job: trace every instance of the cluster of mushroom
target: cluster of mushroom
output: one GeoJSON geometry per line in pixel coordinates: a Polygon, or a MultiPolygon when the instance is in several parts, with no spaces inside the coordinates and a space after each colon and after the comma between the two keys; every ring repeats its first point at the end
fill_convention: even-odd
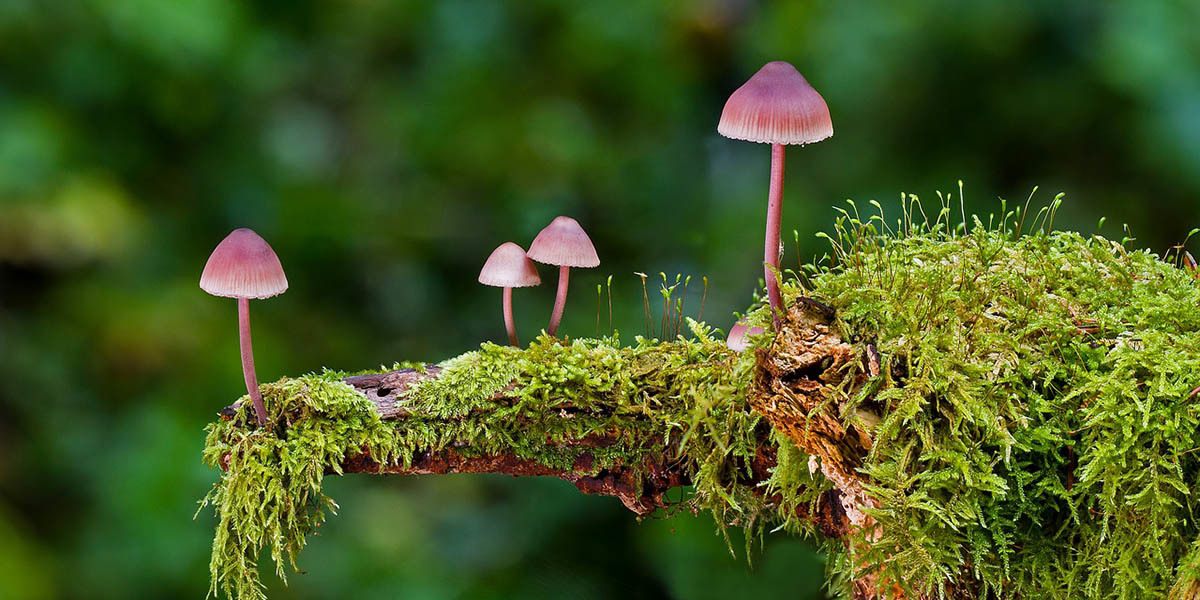
{"type": "MultiPolygon", "coordinates": [[[[731,95],[724,108],[718,126],[718,132],[727,138],[772,144],[772,156],[764,248],[764,273],[773,322],[777,329],[785,308],[779,288],[779,263],[783,250],[780,240],[782,212],[785,146],[815,143],[833,135],[832,124],[827,105],[820,95],[790,63],[775,60],[767,64],[731,95]]],[[[560,216],[538,234],[527,253],[514,242],[503,243],[488,257],[478,279],[481,284],[503,288],[502,311],[509,342],[514,346],[519,345],[512,310],[512,288],[540,285],[540,278],[533,261],[559,266],[560,272],[556,300],[547,331],[552,336],[556,334],[564,310],[571,267],[596,267],[600,263],[590,239],[574,219],[560,216]]],[[[726,345],[741,353],[748,345],[750,336],[763,334],[763,330],[740,321],[730,329],[726,345]]]]}
{"type": "MultiPolygon", "coordinates": [[[[721,115],[717,131],[725,137],[773,145],[764,249],[764,273],[774,325],[778,328],[785,307],[779,289],[779,262],[782,252],[780,241],[785,145],[803,145],[829,138],[833,132],[828,107],[820,95],[790,63],[779,61],[768,63],[730,96],[721,115]]],[[[244,380],[260,426],[266,425],[268,418],[255,373],[249,317],[249,300],[269,298],[287,291],[288,283],[277,255],[266,241],[250,229],[240,228],[230,233],[212,252],[202,274],[199,287],[215,296],[237,299],[240,345],[244,380]]],[[[537,235],[527,252],[514,242],[506,242],[495,249],[484,264],[478,279],[481,284],[502,288],[502,312],[510,344],[519,345],[512,310],[512,288],[540,285],[540,278],[534,261],[559,267],[559,278],[555,302],[546,332],[555,336],[564,312],[571,268],[593,268],[601,263],[592,242],[576,220],[560,215],[537,235]]],[[[727,345],[738,353],[748,347],[748,338],[764,331],[740,321],[730,329],[727,345]]]]}
{"type": "Polygon", "coordinates": [[[556,299],[546,331],[551,336],[556,335],[565,307],[569,283],[570,268],[593,268],[601,264],[595,249],[589,237],[576,220],[565,216],[559,216],[538,233],[527,252],[515,242],[505,242],[495,249],[487,259],[477,280],[484,285],[502,288],[502,313],[510,345],[519,346],[512,309],[512,288],[538,286],[541,281],[534,261],[559,267],[559,274],[556,299]]]}
{"type": "MultiPolygon", "coordinates": [[[[254,363],[248,301],[276,296],[287,290],[288,282],[277,255],[268,243],[252,229],[238,228],[222,240],[210,255],[200,278],[200,287],[210,295],[237,299],[240,347],[244,381],[260,427],[267,425],[268,417],[258,384],[254,363]]],[[[540,279],[533,261],[558,266],[560,270],[557,296],[547,331],[552,335],[556,334],[566,302],[570,267],[598,267],[599,260],[592,242],[576,220],[560,216],[538,234],[527,253],[515,243],[507,242],[496,249],[488,259],[479,277],[480,283],[503,288],[503,312],[510,343],[518,345],[511,307],[511,288],[539,285],[540,279]]]]}

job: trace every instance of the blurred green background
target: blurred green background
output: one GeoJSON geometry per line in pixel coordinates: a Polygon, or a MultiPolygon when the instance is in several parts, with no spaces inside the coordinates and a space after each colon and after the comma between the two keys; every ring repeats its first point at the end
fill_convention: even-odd
{"type": "MultiPolygon", "coordinates": [[[[586,336],[596,332],[596,284],[614,273],[615,325],[628,339],[642,330],[641,290],[634,271],[708,275],[711,284],[704,315],[722,328],[750,301],[759,266],[769,154],[765,146],[725,140],[714,131],[725,97],[768,59],[793,61],[829,102],[837,133],[829,141],[789,152],[785,228],[799,230],[801,249],[790,246],[786,264],[824,252],[815,232],[828,227],[842,199],[879,200],[894,210],[901,190],[928,198],[965,180],[968,210],[995,211],[997,195],[1022,201],[1036,184],[1041,202],[1068,191],[1058,224],[1091,232],[1102,215],[1111,237],[1127,222],[1142,244],[1161,251],[1200,224],[1200,13],[1197,2],[757,2],[738,0],[592,2],[492,1],[1,0],[0,5],[0,598],[196,598],[205,593],[212,515],[192,520],[196,502],[218,475],[199,463],[204,425],[241,392],[234,303],[202,294],[196,282],[210,249],[235,226],[253,227],[274,245],[292,281],[287,295],[252,305],[260,379],[322,368],[359,369],[403,359],[441,359],[502,335],[498,291],[474,283],[489,250],[508,239],[525,245],[555,214],[573,215],[589,229],[604,262],[599,270],[577,271],[563,332],[586,336]]],[[[708,517],[666,516],[638,523],[615,500],[580,496],[565,482],[494,477],[377,478],[359,476],[327,482],[343,510],[312,541],[287,589],[268,574],[273,598],[818,598],[822,565],[808,542],[771,535],[752,567],[730,556],[708,517]]],[[[516,293],[517,321],[527,339],[548,317],[553,284],[516,293]]],[[[689,314],[698,306],[699,286],[691,286],[689,314]]]]}

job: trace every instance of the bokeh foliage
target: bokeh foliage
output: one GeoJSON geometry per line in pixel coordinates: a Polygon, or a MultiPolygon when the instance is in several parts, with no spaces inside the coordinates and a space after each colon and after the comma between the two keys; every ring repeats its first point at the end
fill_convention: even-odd
{"type": "MultiPolygon", "coordinates": [[[[1023,197],[1032,186],[1071,193],[1057,224],[1088,229],[1104,214],[1112,237],[1128,222],[1140,243],[1161,251],[1200,220],[1200,8],[1189,2],[776,2],[603,3],[465,1],[348,3],[210,0],[7,0],[0,3],[0,597],[196,597],[204,591],[211,521],[191,522],[195,502],[216,476],[198,461],[204,423],[240,390],[232,303],[204,296],[195,285],[206,253],[231,228],[250,225],[275,245],[293,282],[288,295],[252,306],[262,379],[327,367],[353,369],[409,358],[440,359],[501,335],[498,293],[473,283],[478,267],[494,245],[509,239],[525,244],[554,214],[572,214],[590,230],[604,261],[601,269],[577,274],[564,332],[594,333],[594,286],[614,272],[615,326],[640,333],[642,314],[636,271],[705,274],[712,282],[705,315],[716,322],[746,305],[757,277],[767,158],[765,147],[719,139],[714,127],[725,96],[767,59],[789,59],[806,74],[831,105],[836,133],[830,141],[791,153],[784,226],[800,230],[801,257],[826,251],[812,233],[829,227],[832,205],[847,197],[886,201],[905,189],[923,194],[966,180],[968,209],[993,210],[993,196],[1023,197]]],[[[702,518],[634,523],[613,500],[582,498],[563,483],[472,478],[398,481],[355,478],[327,482],[345,510],[305,552],[309,572],[274,597],[330,597],[352,585],[357,597],[630,596],[691,598],[768,583],[804,596],[817,586],[819,568],[801,542],[773,537],[755,572],[732,560],[702,518]],[[395,515],[388,528],[367,516],[395,515]]],[[[516,294],[517,319],[527,338],[547,315],[551,289],[516,294]]]]}

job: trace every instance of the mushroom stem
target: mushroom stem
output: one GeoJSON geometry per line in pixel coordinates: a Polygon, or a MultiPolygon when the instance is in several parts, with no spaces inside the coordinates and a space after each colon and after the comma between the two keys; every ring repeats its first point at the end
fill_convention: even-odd
{"type": "Polygon", "coordinates": [[[557,290],[556,299],[547,331],[550,336],[555,336],[561,320],[564,311],[568,288],[570,266],[560,266],[557,290]]]}
{"type": "Polygon", "coordinates": [[[785,146],[781,144],[772,144],[772,154],[769,196],[764,249],[764,271],[769,300],[776,329],[779,329],[780,315],[784,310],[784,305],[779,288],[780,232],[781,228],[783,193],[785,154],[785,146]]]}
{"type": "Polygon", "coordinates": [[[512,287],[504,287],[502,294],[502,306],[504,321],[510,344],[515,347],[519,347],[519,343],[515,328],[515,322],[512,309],[512,287]]]}
{"type": "Polygon", "coordinates": [[[238,298],[239,336],[243,371],[248,393],[252,400],[260,427],[266,426],[268,420],[264,403],[260,392],[256,376],[253,355],[249,311],[249,300],[245,298],[238,298]]]}

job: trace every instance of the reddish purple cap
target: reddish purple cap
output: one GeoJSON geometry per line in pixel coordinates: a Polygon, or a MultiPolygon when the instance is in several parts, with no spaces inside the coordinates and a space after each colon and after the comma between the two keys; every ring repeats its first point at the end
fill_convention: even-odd
{"type": "Polygon", "coordinates": [[[484,285],[508,288],[538,286],[541,281],[535,265],[527,256],[525,250],[520,246],[512,242],[505,242],[494,250],[486,261],[479,275],[478,281],[484,285]]]}
{"type": "Polygon", "coordinates": [[[266,241],[253,231],[246,228],[239,228],[230,233],[214,250],[207,261],[200,280],[200,287],[209,294],[221,297],[261,299],[279,295],[288,289],[288,283],[277,255],[266,241]]]}
{"type": "Polygon", "coordinates": [[[760,327],[749,327],[743,322],[740,321],[730,328],[727,340],[727,346],[736,352],[743,352],[749,345],[749,337],[764,334],[764,329],[760,327]]]}
{"type": "Polygon", "coordinates": [[[560,266],[592,268],[599,265],[600,261],[591,240],[576,220],[565,216],[558,216],[540,232],[532,243],[527,254],[529,258],[542,263],[560,266]]]}
{"type": "Polygon", "coordinates": [[[802,145],[821,141],[833,135],[833,128],[827,105],[820,95],[790,63],[776,60],[765,65],[729,97],[722,113],[717,132],[726,137],[754,142],[791,145],[802,145]]]}

